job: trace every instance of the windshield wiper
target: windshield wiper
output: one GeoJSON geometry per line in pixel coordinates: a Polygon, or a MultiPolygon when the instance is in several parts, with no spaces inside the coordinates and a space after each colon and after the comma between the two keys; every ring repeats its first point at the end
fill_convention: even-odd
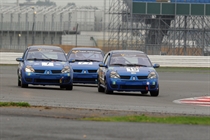
{"type": "Polygon", "coordinates": [[[126,64],[115,63],[113,64],[109,64],[112,65],[117,65],[122,66],[126,66],[126,64]]]}
{"type": "Polygon", "coordinates": [[[126,66],[136,66],[147,67],[147,65],[137,64],[126,64],[126,66]]]}
{"type": "Polygon", "coordinates": [[[54,61],[58,61],[61,62],[65,60],[55,59],[54,59],[48,58],[50,59],[45,59],[43,60],[54,61]]]}
{"type": "Polygon", "coordinates": [[[75,61],[79,61],[92,62],[101,62],[98,60],[86,59],[75,59],[75,61]]]}
{"type": "Polygon", "coordinates": [[[62,62],[64,60],[54,59],[50,59],[52,58],[47,59],[39,58],[30,58],[26,60],[28,60],[41,61],[58,61],[62,62]]]}
{"type": "Polygon", "coordinates": [[[36,61],[43,60],[42,58],[29,58],[26,60],[32,60],[36,61]]]}

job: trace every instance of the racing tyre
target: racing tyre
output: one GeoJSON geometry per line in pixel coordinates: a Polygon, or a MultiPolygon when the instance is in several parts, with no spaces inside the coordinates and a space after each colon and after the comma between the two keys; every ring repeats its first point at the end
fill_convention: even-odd
{"type": "Polygon", "coordinates": [[[28,86],[28,84],[23,84],[21,81],[21,87],[23,88],[27,88],[28,86]]]}
{"type": "Polygon", "coordinates": [[[98,92],[104,92],[106,90],[104,88],[99,85],[101,84],[98,80],[98,92]]]}
{"type": "Polygon", "coordinates": [[[19,76],[18,79],[18,86],[21,86],[21,82],[19,76]]]}
{"type": "Polygon", "coordinates": [[[159,90],[155,91],[150,91],[150,95],[154,97],[158,96],[159,94],[159,90]]]}
{"type": "Polygon", "coordinates": [[[106,80],[105,82],[105,89],[104,90],[106,94],[113,94],[113,91],[112,90],[108,90],[108,86],[106,80]]]}
{"type": "Polygon", "coordinates": [[[71,84],[67,86],[66,85],[66,90],[72,90],[73,89],[73,85],[71,84]]]}

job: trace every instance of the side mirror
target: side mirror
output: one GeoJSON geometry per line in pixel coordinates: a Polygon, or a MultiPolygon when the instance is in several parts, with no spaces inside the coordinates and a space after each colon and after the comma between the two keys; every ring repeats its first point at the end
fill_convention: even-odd
{"type": "Polygon", "coordinates": [[[99,67],[106,67],[108,66],[103,63],[101,63],[100,62],[99,67]]]}
{"type": "Polygon", "coordinates": [[[153,67],[155,68],[159,68],[161,66],[158,64],[154,64],[153,67]]]}
{"type": "Polygon", "coordinates": [[[71,59],[70,58],[69,63],[74,63],[75,61],[75,59],[71,59]]]}
{"type": "Polygon", "coordinates": [[[22,62],[25,61],[21,58],[16,58],[16,61],[18,62],[22,62]]]}

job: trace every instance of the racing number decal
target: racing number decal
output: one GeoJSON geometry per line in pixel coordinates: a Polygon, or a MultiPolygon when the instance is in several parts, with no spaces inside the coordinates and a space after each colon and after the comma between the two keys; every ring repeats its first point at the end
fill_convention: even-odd
{"type": "Polygon", "coordinates": [[[128,67],[125,69],[129,72],[139,72],[139,68],[137,67],[128,67]]]}
{"type": "Polygon", "coordinates": [[[94,63],[92,62],[80,62],[77,64],[82,65],[92,65],[94,63]]]}

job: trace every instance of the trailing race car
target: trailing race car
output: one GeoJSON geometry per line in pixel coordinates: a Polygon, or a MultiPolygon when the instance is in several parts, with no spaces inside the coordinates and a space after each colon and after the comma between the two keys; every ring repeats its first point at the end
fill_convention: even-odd
{"type": "Polygon", "coordinates": [[[134,91],[140,92],[143,94],[147,94],[149,90],[151,96],[158,96],[159,94],[159,87],[158,74],[154,68],[158,68],[160,64],[154,64],[152,67],[152,64],[150,60],[146,54],[144,52],[132,50],[114,50],[107,53],[104,58],[103,63],[99,64],[100,67],[98,71],[98,92],[104,92],[104,90],[106,94],[110,94],[114,91],[134,91]]]}
{"type": "Polygon", "coordinates": [[[69,64],[69,63],[65,54],[65,53],[62,48],[55,46],[29,46],[25,51],[22,57],[23,58],[18,58],[15,60],[19,62],[19,63],[17,71],[18,79],[18,86],[20,86],[24,88],[28,87],[29,84],[36,85],[57,85],[61,87],[59,88],[66,88],[66,90],[72,90],[73,88],[73,71],[69,64]]]}
{"type": "Polygon", "coordinates": [[[103,58],[104,54],[102,50],[98,48],[74,48],[68,52],[68,59],[73,70],[73,83],[77,83],[92,84],[96,84],[97,82],[97,71],[99,67],[99,62],[100,64],[103,60],[103,58]]]}

